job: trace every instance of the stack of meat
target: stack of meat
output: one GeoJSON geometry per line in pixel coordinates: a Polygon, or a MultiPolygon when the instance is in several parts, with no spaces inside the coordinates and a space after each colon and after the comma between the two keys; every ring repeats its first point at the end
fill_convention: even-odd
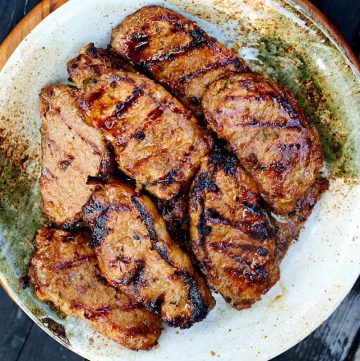
{"type": "Polygon", "coordinates": [[[161,332],[161,322],[174,327],[187,328],[204,319],[215,304],[209,288],[222,295],[227,302],[237,309],[249,307],[274,285],[279,277],[279,264],[292,240],[298,233],[315,204],[329,184],[318,175],[323,161],[318,131],[297,104],[293,95],[262,76],[251,73],[244,61],[183,16],[158,6],[150,6],[130,15],[113,32],[109,50],[98,49],[91,44],[82,49],[80,55],[68,63],[69,78],[74,84],[45,87],[40,93],[40,109],[42,120],[42,171],[40,182],[43,212],[52,225],[38,231],[29,274],[39,299],[52,302],[66,314],[87,319],[94,328],[130,349],[149,349],[156,344],[161,332]]]}

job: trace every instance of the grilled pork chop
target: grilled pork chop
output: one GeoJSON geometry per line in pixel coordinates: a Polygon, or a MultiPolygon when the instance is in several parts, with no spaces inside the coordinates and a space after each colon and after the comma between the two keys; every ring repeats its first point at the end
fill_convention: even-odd
{"type": "Polygon", "coordinates": [[[100,269],[110,284],[135,298],[154,313],[161,316],[162,320],[171,326],[184,328],[188,328],[194,323],[202,320],[214,306],[214,300],[205,282],[194,269],[188,256],[170,239],[163,221],[150,199],[144,196],[138,196],[133,189],[126,185],[114,180],[108,184],[99,187],[83,210],[83,217],[93,231],[93,239],[90,246],[94,248],[99,261],[100,269]]]}
{"type": "Polygon", "coordinates": [[[76,106],[76,90],[68,86],[58,85],[42,89],[40,96],[40,110],[42,121],[42,170],[40,180],[40,188],[42,199],[42,208],[47,218],[56,224],[68,226],[77,221],[80,217],[82,208],[93,192],[94,186],[87,183],[89,177],[96,177],[105,178],[111,170],[112,164],[108,150],[103,137],[100,132],[85,124],[81,115],[76,106]]]}
{"type": "Polygon", "coordinates": [[[41,300],[52,302],[66,314],[87,320],[93,328],[124,346],[133,350],[147,350],[156,344],[161,332],[161,321],[147,310],[140,304],[122,293],[109,286],[99,272],[95,253],[86,244],[91,236],[85,233],[78,233],[74,235],[65,231],[45,228],[38,231],[35,241],[36,250],[33,256],[29,273],[31,281],[34,285],[36,294],[41,300]]]}
{"type": "Polygon", "coordinates": [[[211,37],[198,27],[197,24],[170,10],[157,6],[142,7],[143,8],[126,18],[123,23],[113,30],[111,45],[111,49],[129,61],[138,68],[149,74],[153,79],[163,85],[197,115],[202,113],[200,103],[207,86],[220,77],[230,72],[244,72],[247,68],[243,60],[238,57],[215,39],[211,37]]]}
{"type": "Polygon", "coordinates": [[[196,256],[209,284],[216,291],[222,294],[226,301],[238,309],[248,307],[275,284],[279,276],[278,266],[292,241],[298,234],[311,211],[323,192],[328,188],[328,180],[319,178],[315,183],[297,203],[295,210],[286,216],[280,217],[269,212],[262,204],[260,200],[260,195],[254,182],[246,173],[234,155],[216,149],[216,150],[203,160],[201,167],[192,187],[190,205],[190,217],[191,247],[196,256]]]}
{"type": "Polygon", "coordinates": [[[276,255],[275,230],[272,226],[266,213],[261,207],[260,200],[260,195],[254,182],[246,173],[235,156],[217,151],[205,157],[191,190],[190,213],[191,247],[199,262],[199,266],[205,275],[210,286],[222,295],[227,302],[237,309],[249,307],[274,285],[279,277],[279,269],[276,255]]]}
{"type": "Polygon", "coordinates": [[[209,125],[217,134],[221,138],[227,141],[228,146],[238,157],[242,165],[253,178],[263,198],[272,208],[277,213],[283,215],[293,211],[299,198],[303,196],[314,183],[322,166],[323,158],[319,134],[316,128],[309,120],[297,104],[293,95],[260,75],[250,74],[232,74],[216,81],[210,85],[204,96],[202,103],[205,117],[209,125]]]}
{"type": "Polygon", "coordinates": [[[92,57],[98,61],[93,55],[97,50],[93,48],[86,47],[78,58],[71,61],[68,68],[70,77],[74,80],[79,88],[83,88],[83,92],[78,103],[84,114],[88,124],[101,130],[114,147],[119,167],[124,173],[136,181],[139,187],[142,186],[159,199],[170,199],[176,195],[189,183],[200,163],[200,158],[208,152],[211,140],[199,126],[196,119],[173,97],[162,87],[140,74],[123,70],[117,70],[110,68],[104,69],[101,73],[97,72],[98,67],[86,67],[86,77],[90,76],[89,69],[94,69],[89,82],[83,80],[82,64],[86,55],[87,60],[92,57]],[[93,53],[88,54],[91,48],[93,53]]]}

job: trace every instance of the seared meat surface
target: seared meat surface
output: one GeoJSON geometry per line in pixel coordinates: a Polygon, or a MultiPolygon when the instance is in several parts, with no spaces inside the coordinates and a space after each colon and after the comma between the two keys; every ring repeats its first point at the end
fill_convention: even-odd
{"type": "Polygon", "coordinates": [[[169,237],[164,221],[159,215],[153,203],[145,196],[138,196],[134,190],[127,185],[114,180],[107,185],[99,186],[99,190],[95,192],[83,211],[83,217],[93,231],[93,238],[90,246],[94,248],[99,261],[100,268],[109,283],[135,298],[154,313],[161,316],[162,320],[171,326],[184,328],[188,328],[195,322],[201,321],[214,306],[214,301],[205,282],[195,271],[188,256],[169,237]]]}
{"type": "MultiPolygon", "coordinates": [[[[96,66],[91,78],[91,82],[84,82],[83,78],[79,73],[84,66],[80,63],[85,59],[81,54],[76,60],[70,61],[69,72],[70,76],[83,91],[78,103],[84,114],[89,125],[101,130],[114,147],[119,167],[124,173],[135,180],[139,187],[143,186],[152,194],[158,198],[165,200],[170,199],[176,195],[189,183],[200,163],[200,158],[208,152],[211,140],[199,126],[196,119],[172,96],[162,87],[140,74],[123,70],[105,69],[99,74],[96,66]]],[[[94,67],[86,66],[86,79],[90,76],[89,71],[94,67]]],[[[86,62],[89,63],[88,47],[83,50],[86,55],[86,62]]],[[[94,57],[94,61],[97,65],[98,57],[94,57]]]]}
{"type": "Polygon", "coordinates": [[[239,72],[246,71],[247,68],[242,60],[215,39],[206,34],[197,24],[170,10],[157,6],[148,6],[143,8],[126,18],[123,23],[113,30],[111,45],[111,49],[151,76],[155,80],[163,85],[197,115],[202,113],[200,103],[207,86],[220,77],[234,71],[239,72]]]}
{"type": "Polygon", "coordinates": [[[36,250],[33,256],[29,273],[31,281],[34,285],[36,294],[41,300],[52,302],[66,314],[88,320],[91,326],[106,336],[133,350],[147,350],[156,344],[161,332],[161,320],[149,312],[139,303],[108,285],[99,272],[96,255],[87,245],[91,237],[85,233],[78,233],[74,235],[65,231],[45,228],[38,231],[35,241],[36,250]]]}
{"type": "Polygon", "coordinates": [[[227,302],[237,309],[249,307],[275,284],[279,276],[279,270],[276,255],[275,230],[270,223],[268,216],[265,211],[261,209],[260,195],[254,182],[246,173],[240,165],[238,159],[234,156],[217,150],[204,159],[191,191],[190,212],[191,245],[210,286],[222,295],[227,302]]]}
{"type": "Polygon", "coordinates": [[[82,88],[91,83],[96,82],[96,76],[100,76],[101,74],[109,69],[135,71],[127,61],[115,54],[101,48],[96,47],[91,43],[82,48],[79,55],[67,63],[67,70],[71,81],[72,81],[76,84],[78,88],[82,88]]]}
{"type": "Polygon", "coordinates": [[[76,104],[76,90],[68,86],[58,85],[42,89],[40,96],[40,110],[42,121],[42,168],[40,180],[40,188],[42,200],[42,209],[49,220],[58,225],[70,225],[79,219],[82,208],[89,199],[95,187],[86,183],[89,177],[106,177],[111,170],[111,159],[105,141],[101,133],[85,124],[76,104]]]}
{"type": "Polygon", "coordinates": [[[280,263],[294,238],[297,237],[302,227],[307,219],[310,215],[313,208],[322,195],[329,187],[329,183],[327,179],[323,178],[318,178],[315,182],[312,187],[308,189],[306,193],[299,199],[294,210],[285,216],[280,217],[273,213],[274,218],[273,222],[276,226],[277,230],[276,237],[277,251],[278,255],[277,256],[280,263]]]}
{"type": "Polygon", "coordinates": [[[317,130],[297,104],[293,95],[260,75],[250,74],[232,74],[216,81],[209,86],[202,103],[205,116],[209,125],[217,134],[221,138],[227,141],[228,146],[238,157],[242,165],[254,180],[263,198],[272,208],[276,213],[284,215],[293,211],[299,198],[303,196],[314,183],[322,166],[323,158],[319,135],[317,130]]]}
{"type": "Polygon", "coordinates": [[[165,222],[168,231],[172,239],[178,244],[182,246],[187,246],[189,239],[189,231],[188,200],[188,191],[184,191],[184,192],[170,200],[165,201],[157,200],[157,207],[159,210],[161,215],[165,222]]]}

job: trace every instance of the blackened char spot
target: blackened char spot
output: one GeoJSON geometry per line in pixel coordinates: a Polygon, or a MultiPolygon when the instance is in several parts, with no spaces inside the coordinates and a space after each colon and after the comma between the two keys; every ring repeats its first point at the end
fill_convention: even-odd
{"type": "Polygon", "coordinates": [[[192,307],[192,312],[189,320],[181,325],[180,326],[181,329],[186,329],[192,326],[193,323],[202,321],[207,315],[209,311],[209,306],[203,299],[200,291],[198,286],[194,280],[191,276],[188,271],[184,270],[177,270],[176,273],[181,277],[183,281],[189,288],[188,296],[192,307]]]}
{"type": "Polygon", "coordinates": [[[92,249],[99,245],[103,239],[110,233],[110,229],[105,225],[107,225],[107,221],[108,215],[107,213],[109,208],[107,208],[97,217],[95,221],[93,230],[92,239],[88,246],[92,249]]]}
{"type": "Polygon", "coordinates": [[[229,226],[238,229],[252,237],[258,240],[262,241],[274,235],[274,231],[268,222],[266,218],[260,208],[256,205],[247,203],[248,202],[242,202],[241,204],[248,213],[251,213],[251,217],[245,217],[245,219],[239,220],[228,219],[215,210],[208,208],[204,208],[205,221],[212,224],[221,224],[229,226]]]}
{"type": "Polygon", "coordinates": [[[144,261],[138,260],[137,263],[137,267],[134,275],[132,279],[132,283],[134,288],[136,289],[140,287],[141,287],[145,271],[145,265],[144,261]]]}
{"type": "Polygon", "coordinates": [[[134,133],[133,138],[139,141],[141,141],[145,139],[145,133],[141,131],[137,131],[139,132],[134,133]]]}
{"type": "Polygon", "coordinates": [[[131,199],[132,203],[138,211],[140,216],[148,231],[150,237],[151,245],[151,249],[156,251],[160,255],[162,259],[166,261],[168,264],[173,265],[173,263],[166,247],[161,247],[158,243],[157,235],[155,230],[152,216],[147,212],[140,202],[137,197],[133,196],[131,199]]]}
{"type": "Polygon", "coordinates": [[[133,91],[124,101],[124,102],[117,104],[116,107],[114,115],[115,116],[118,118],[120,118],[134,103],[143,93],[143,92],[140,88],[136,87],[135,87],[133,91]]]}
{"type": "Polygon", "coordinates": [[[200,99],[194,96],[192,96],[191,98],[190,96],[190,101],[193,105],[198,106],[201,104],[200,100],[198,100],[200,99]]]}
{"type": "Polygon", "coordinates": [[[147,309],[156,315],[161,315],[161,309],[164,302],[164,296],[162,293],[157,299],[148,301],[145,305],[147,309]]]}
{"type": "Polygon", "coordinates": [[[164,187],[168,187],[169,186],[176,181],[175,177],[177,173],[177,167],[175,167],[169,171],[165,176],[159,179],[155,182],[154,181],[154,185],[158,184],[162,184],[164,187]]]}
{"type": "Polygon", "coordinates": [[[220,170],[220,169],[224,171],[224,173],[230,176],[235,176],[237,172],[237,170],[239,166],[239,162],[237,158],[232,154],[223,150],[215,149],[210,155],[208,159],[208,164],[214,166],[215,171],[216,170],[220,170]]]}
{"type": "Polygon", "coordinates": [[[195,195],[195,198],[198,192],[202,192],[206,190],[212,192],[216,192],[220,189],[218,187],[212,179],[211,175],[210,174],[205,172],[201,172],[198,177],[192,191],[194,197],[195,195]]]}

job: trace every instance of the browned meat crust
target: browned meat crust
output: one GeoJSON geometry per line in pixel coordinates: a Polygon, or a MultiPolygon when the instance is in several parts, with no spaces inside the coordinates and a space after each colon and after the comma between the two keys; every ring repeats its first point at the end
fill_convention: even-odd
{"type": "Polygon", "coordinates": [[[304,196],[299,199],[294,210],[284,217],[279,218],[275,215],[273,216],[276,217],[273,221],[277,229],[276,240],[278,256],[279,261],[281,261],[294,238],[296,238],[305,222],[310,215],[313,208],[324,192],[328,190],[329,184],[328,180],[324,178],[319,178],[310,189],[308,189],[304,196]]]}
{"type": "Polygon", "coordinates": [[[253,74],[232,74],[216,81],[209,86],[202,103],[205,116],[209,125],[217,134],[221,138],[227,141],[228,146],[237,156],[240,160],[241,164],[253,178],[262,196],[275,212],[283,215],[293,211],[299,198],[301,198],[314,183],[322,166],[323,158],[319,134],[316,128],[309,120],[297,104],[293,95],[261,76],[253,74]]]}
{"type": "MultiPolygon", "coordinates": [[[[88,124],[102,131],[105,136],[112,144],[116,154],[119,167],[125,174],[137,181],[138,186],[143,186],[152,194],[158,198],[165,200],[170,199],[179,193],[189,182],[199,166],[201,157],[207,153],[210,147],[211,140],[199,126],[196,119],[172,96],[162,87],[140,74],[127,71],[102,68],[101,75],[95,70],[92,75],[93,82],[87,84],[79,73],[84,66],[80,63],[85,59],[81,54],[77,59],[73,60],[69,65],[70,77],[84,90],[78,103],[84,114],[88,124]]],[[[86,78],[90,76],[89,71],[93,68],[88,65],[89,59],[89,48],[85,48],[87,66],[86,78]]],[[[94,63],[98,62],[99,57],[94,57],[94,63]]],[[[91,52],[96,53],[96,49],[91,52]]]]}
{"type": "Polygon", "coordinates": [[[156,344],[161,332],[161,320],[153,315],[140,304],[122,293],[109,286],[99,273],[96,256],[93,250],[89,249],[86,244],[90,238],[88,234],[84,233],[72,234],[62,230],[48,229],[44,228],[39,231],[35,240],[36,250],[33,256],[29,273],[31,281],[34,285],[36,294],[41,300],[54,302],[65,314],[85,319],[97,330],[106,336],[133,350],[147,350],[156,344]]]}
{"type": "Polygon", "coordinates": [[[112,50],[117,53],[148,74],[155,80],[163,85],[197,115],[202,113],[200,103],[207,85],[222,76],[230,72],[237,71],[241,72],[247,69],[243,60],[239,58],[215,39],[211,37],[198,27],[197,24],[170,10],[157,6],[142,7],[143,8],[126,18],[123,23],[113,30],[111,45],[112,50]]]}
{"type": "Polygon", "coordinates": [[[151,311],[161,316],[162,320],[171,326],[184,328],[188,328],[195,322],[201,321],[214,306],[214,301],[205,282],[194,270],[189,258],[170,238],[167,232],[165,224],[150,199],[144,196],[138,196],[128,185],[113,181],[95,192],[83,212],[83,216],[93,231],[93,239],[90,246],[95,248],[101,270],[109,282],[114,286],[134,297],[151,311]]]}
{"type": "Polygon", "coordinates": [[[81,115],[76,106],[76,90],[67,86],[59,85],[42,89],[40,96],[40,110],[42,121],[42,170],[40,180],[40,188],[42,200],[42,208],[47,218],[58,225],[68,226],[77,221],[81,214],[81,210],[92,194],[94,186],[87,184],[88,177],[105,177],[111,172],[112,164],[109,153],[103,137],[100,132],[90,127],[84,123],[81,115]]]}
{"type": "Polygon", "coordinates": [[[237,309],[249,307],[273,286],[280,276],[276,254],[275,230],[270,224],[268,216],[265,211],[261,209],[260,195],[254,182],[241,167],[236,157],[219,151],[215,151],[203,160],[200,170],[192,186],[190,205],[190,219],[191,245],[210,286],[217,292],[221,293],[225,300],[237,309]]]}
{"type": "Polygon", "coordinates": [[[130,64],[123,59],[121,57],[101,48],[96,48],[92,42],[81,49],[79,56],[71,60],[67,64],[67,68],[70,80],[76,84],[78,88],[82,88],[91,83],[97,81],[95,76],[100,76],[105,71],[109,69],[134,71],[130,64]]]}
{"type": "Polygon", "coordinates": [[[188,200],[188,191],[184,192],[168,201],[157,200],[157,206],[160,212],[160,213],[166,224],[167,229],[172,239],[178,244],[185,247],[188,245],[189,237],[189,231],[188,200]]]}

